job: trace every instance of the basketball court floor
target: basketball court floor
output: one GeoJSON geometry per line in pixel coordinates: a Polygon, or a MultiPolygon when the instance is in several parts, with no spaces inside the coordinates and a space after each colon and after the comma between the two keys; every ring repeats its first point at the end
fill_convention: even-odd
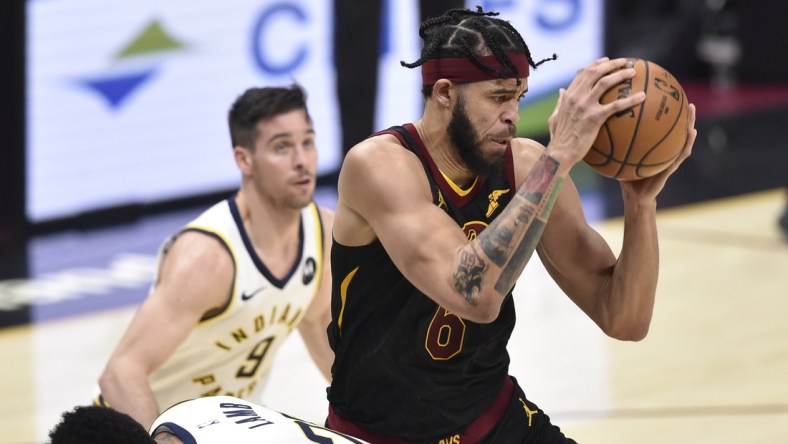
{"type": "MultiPolygon", "coordinates": [[[[775,222],[786,201],[783,189],[760,192],[660,210],[658,220],[661,248],[661,273],[653,321],[648,337],[640,343],[624,343],[607,338],[553,284],[536,258],[528,265],[515,290],[519,320],[509,348],[512,359],[511,372],[521,382],[530,398],[547,411],[554,422],[580,443],[725,443],[788,442],[788,247],[775,222]]],[[[24,310],[29,322],[0,328],[0,444],[42,443],[62,411],[89,401],[98,374],[149,286],[156,248],[164,236],[194,216],[198,210],[149,217],[129,225],[33,238],[28,246],[29,280],[0,281],[0,313],[24,310]]],[[[325,382],[313,366],[297,333],[286,342],[263,398],[269,406],[320,423],[326,414],[325,382]]],[[[617,252],[623,235],[621,219],[594,222],[617,252]]]]}

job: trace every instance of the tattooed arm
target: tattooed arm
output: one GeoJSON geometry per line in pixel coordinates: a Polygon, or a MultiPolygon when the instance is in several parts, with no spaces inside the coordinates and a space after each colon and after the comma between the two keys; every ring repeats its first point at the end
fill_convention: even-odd
{"type": "MultiPolygon", "coordinates": [[[[579,72],[568,89],[560,92],[558,105],[549,121],[551,140],[546,150],[539,146],[538,152],[545,157],[534,156],[516,167],[525,178],[509,204],[481,234],[470,242],[452,219],[432,202],[431,191],[420,162],[415,155],[401,146],[393,136],[383,135],[367,139],[348,152],[340,172],[334,234],[336,241],[347,246],[367,245],[378,239],[398,269],[418,289],[453,314],[475,322],[490,322],[497,318],[505,294],[510,290],[537,246],[562,184],[572,166],[584,157],[605,119],[612,114],[642,102],[644,95],[637,94],[603,105],[599,103],[600,96],[612,86],[634,75],[634,70],[619,69],[626,61],[600,59],[579,72]]],[[[445,125],[451,117],[450,107],[451,87],[439,80],[427,105],[423,121],[418,122],[427,136],[425,140],[446,167],[454,168],[452,154],[447,146],[445,125]]],[[[474,102],[511,123],[517,118],[517,91],[513,100],[494,101],[495,105],[485,100],[497,94],[477,95],[482,100],[474,102]]],[[[532,140],[516,139],[511,142],[513,148],[536,145],[532,140]]],[[[467,90],[484,91],[487,85],[471,85],[467,90]]],[[[493,84],[492,89],[497,91],[499,85],[493,84]]]]}
{"type": "Polygon", "coordinates": [[[479,250],[496,266],[500,269],[500,273],[495,280],[494,287],[497,293],[504,296],[510,291],[535,249],[562,184],[563,178],[556,176],[558,165],[556,160],[546,155],[542,155],[533,167],[512,201],[502,213],[490,226],[477,237],[477,242],[460,251],[460,265],[455,276],[455,287],[471,305],[476,305],[476,295],[481,286],[482,275],[489,270],[487,262],[479,250]],[[472,286],[467,283],[478,283],[472,286]]]}
{"type": "Polygon", "coordinates": [[[548,157],[530,160],[535,165],[522,187],[492,224],[470,242],[455,221],[433,203],[430,188],[419,161],[415,156],[387,136],[380,136],[355,147],[346,157],[339,180],[339,197],[334,224],[334,239],[346,246],[366,245],[378,238],[396,266],[412,284],[447,310],[465,319],[477,322],[490,322],[496,318],[504,298],[533,252],[553,203],[565,171],[559,168],[556,161],[548,157]],[[386,165],[385,174],[373,166],[386,165]]]}
{"type": "MultiPolygon", "coordinates": [[[[599,94],[634,72],[626,69],[611,73],[611,69],[622,66],[623,60],[600,59],[580,70],[567,89],[560,89],[558,103],[548,122],[551,136],[550,144],[537,161],[516,161],[521,175],[527,173],[517,194],[506,210],[477,238],[480,248],[473,243],[459,252],[459,266],[455,278],[456,288],[470,304],[478,304],[476,287],[463,287],[464,282],[493,279],[495,292],[502,296],[511,289],[542,238],[550,214],[555,211],[561,223],[551,222],[550,238],[558,248],[553,248],[561,258],[572,258],[568,262],[574,269],[563,274],[557,273],[543,249],[539,250],[559,284],[608,334],[636,337],[650,319],[657,272],[656,237],[653,219],[654,199],[643,199],[631,210],[635,234],[629,237],[631,243],[645,241],[644,251],[632,253],[632,264],[616,267],[616,259],[605,241],[586,223],[574,184],[569,186],[569,191],[558,194],[569,169],[584,156],[597,134],[601,123],[616,109],[625,109],[643,101],[643,94],[636,94],[608,105],[599,104],[599,94]],[[642,288],[644,296],[632,303],[625,293],[635,288],[642,288]],[[469,279],[462,276],[468,270],[476,270],[479,278],[469,279]],[[554,205],[561,202],[556,212],[554,205]],[[466,264],[478,264],[472,268],[466,264]],[[631,316],[619,316],[622,312],[631,316]],[[614,273],[615,268],[623,272],[614,273]]],[[[512,147],[520,146],[519,153],[533,151],[533,141],[513,140],[512,147]]],[[[488,311],[491,320],[497,316],[497,311],[488,311]]]]}

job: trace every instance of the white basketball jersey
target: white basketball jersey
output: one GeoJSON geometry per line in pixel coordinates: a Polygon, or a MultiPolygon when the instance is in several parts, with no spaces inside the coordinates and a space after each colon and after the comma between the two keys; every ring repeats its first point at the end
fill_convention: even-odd
{"type": "Polygon", "coordinates": [[[234,397],[220,396],[191,400],[175,405],[160,415],[150,428],[151,437],[162,431],[167,431],[176,435],[185,443],[202,444],[260,444],[321,443],[344,444],[365,444],[365,441],[336,432],[234,397]]]}
{"type": "MultiPolygon", "coordinates": [[[[183,400],[206,396],[227,395],[259,402],[261,392],[279,348],[304,315],[318,289],[323,269],[323,229],[317,206],[312,202],[301,211],[300,253],[287,276],[280,280],[272,275],[257,255],[245,230],[234,197],[213,206],[190,223],[182,231],[197,231],[213,236],[223,244],[233,259],[235,266],[234,287],[222,312],[200,322],[166,362],[149,376],[149,383],[161,410],[183,400]]],[[[161,261],[176,235],[163,245],[159,255],[161,261]]]]}

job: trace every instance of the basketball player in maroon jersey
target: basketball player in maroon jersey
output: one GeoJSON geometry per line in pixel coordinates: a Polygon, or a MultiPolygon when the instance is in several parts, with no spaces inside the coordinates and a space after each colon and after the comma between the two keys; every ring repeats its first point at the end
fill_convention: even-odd
{"type": "Polygon", "coordinates": [[[481,10],[453,10],[423,23],[419,35],[425,40],[420,59],[406,67],[421,67],[425,110],[421,120],[377,133],[349,150],[340,173],[332,255],[332,319],[328,336],[335,354],[330,391],[329,427],[375,443],[458,443],[571,442],[527,396],[508,370],[507,344],[516,320],[511,290],[535,250],[556,283],[606,334],[616,339],[638,341],[646,336],[652,316],[659,264],[656,225],[656,198],[670,176],[690,153],[696,135],[694,106],[690,107],[687,143],[678,159],[664,173],[636,182],[621,182],[625,223],[623,247],[618,258],[585,219],[577,190],[568,174],[572,166],[583,159],[604,122],[611,115],[643,102],[641,92],[603,105],[599,99],[604,92],[634,75],[634,70],[624,69],[625,59],[599,59],[580,70],[566,89],[561,89],[555,110],[549,120],[550,140],[546,148],[533,140],[514,138],[520,99],[527,93],[530,69],[538,67],[522,37],[509,23],[481,10]]]}

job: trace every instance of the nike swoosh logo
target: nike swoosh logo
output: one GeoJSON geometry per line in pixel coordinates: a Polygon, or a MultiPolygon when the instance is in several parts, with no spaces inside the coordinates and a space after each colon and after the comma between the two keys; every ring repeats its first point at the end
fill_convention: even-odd
{"type": "Polygon", "coordinates": [[[265,289],[265,287],[261,287],[256,290],[250,293],[242,292],[241,297],[242,300],[245,301],[250,299],[258,293],[265,289]]]}

